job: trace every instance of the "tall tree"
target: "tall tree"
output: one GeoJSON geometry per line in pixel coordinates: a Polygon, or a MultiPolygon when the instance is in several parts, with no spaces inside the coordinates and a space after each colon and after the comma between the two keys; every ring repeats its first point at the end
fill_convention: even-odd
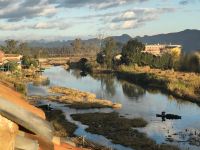
{"type": "Polygon", "coordinates": [[[30,48],[28,47],[28,43],[24,42],[23,42],[19,44],[19,48],[18,48],[20,53],[23,55],[30,55],[30,48]]]}
{"type": "Polygon", "coordinates": [[[71,43],[72,46],[75,53],[77,53],[81,52],[82,44],[81,39],[75,39],[74,42],[71,43]]]}
{"type": "Polygon", "coordinates": [[[116,47],[116,43],[114,39],[112,38],[108,38],[105,42],[105,46],[103,48],[103,52],[105,55],[105,63],[108,68],[111,68],[112,66],[112,60],[114,53],[115,52],[117,48],[116,47]]]}
{"type": "Polygon", "coordinates": [[[125,63],[128,64],[136,63],[139,64],[141,63],[141,58],[140,60],[141,54],[141,50],[142,52],[145,48],[144,44],[143,44],[137,40],[136,39],[132,39],[128,41],[126,45],[124,45],[124,47],[122,49],[122,58],[125,63]]]}
{"type": "Polygon", "coordinates": [[[11,39],[9,40],[7,40],[5,41],[7,49],[10,53],[17,53],[17,47],[18,41],[11,39]]]}

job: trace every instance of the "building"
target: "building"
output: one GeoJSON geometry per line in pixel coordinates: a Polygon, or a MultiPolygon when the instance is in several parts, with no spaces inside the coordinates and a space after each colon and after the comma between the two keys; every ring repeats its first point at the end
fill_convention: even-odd
{"type": "Polygon", "coordinates": [[[19,63],[20,63],[23,56],[19,54],[4,54],[3,61],[4,62],[9,61],[7,62],[13,61],[19,63]]]}
{"type": "Polygon", "coordinates": [[[2,65],[3,64],[4,52],[0,50],[0,65],[2,65]]]}
{"type": "MultiPolygon", "coordinates": [[[[0,49],[0,66],[2,66],[7,63],[10,62],[14,62],[18,64],[17,68],[20,69],[21,69],[21,61],[23,56],[19,54],[6,54],[2,51],[0,49]]],[[[3,68],[1,67],[0,67],[0,70],[4,70],[4,66],[3,68]]]]}
{"type": "Polygon", "coordinates": [[[161,55],[165,53],[177,53],[175,54],[180,55],[182,47],[181,45],[173,45],[169,44],[171,45],[159,44],[154,44],[150,45],[145,45],[145,50],[142,52],[147,53],[149,53],[157,56],[161,55]]]}

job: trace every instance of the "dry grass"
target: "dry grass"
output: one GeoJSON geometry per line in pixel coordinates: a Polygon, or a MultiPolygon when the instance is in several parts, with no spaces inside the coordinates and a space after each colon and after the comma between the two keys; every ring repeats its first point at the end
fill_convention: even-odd
{"type": "Polygon", "coordinates": [[[121,104],[117,103],[114,103],[108,100],[101,99],[97,99],[95,94],[94,94],[87,92],[83,92],[78,90],[62,87],[51,87],[49,90],[50,92],[60,94],[57,96],[44,96],[46,97],[40,96],[33,96],[29,97],[29,99],[36,100],[41,99],[60,102],[62,103],[66,103],[69,107],[79,109],[99,108],[117,108],[115,109],[121,108],[121,104]]]}
{"type": "Polygon", "coordinates": [[[163,80],[161,81],[165,81],[165,90],[168,90],[169,92],[173,92],[176,96],[184,98],[187,97],[192,100],[196,100],[200,99],[200,74],[195,73],[177,72],[179,71],[168,70],[152,69],[149,67],[140,67],[136,65],[134,66],[123,66],[123,65],[119,67],[119,71],[127,73],[140,74],[145,73],[150,75],[158,81],[163,80]]]}

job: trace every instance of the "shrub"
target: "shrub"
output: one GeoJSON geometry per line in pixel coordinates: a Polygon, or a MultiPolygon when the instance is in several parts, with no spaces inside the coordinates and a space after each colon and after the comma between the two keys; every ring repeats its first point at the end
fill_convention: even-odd
{"type": "Polygon", "coordinates": [[[15,90],[23,94],[26,94],[26,88],[25,84],[21,83],[14,83],[14,86],[15,90]]]}

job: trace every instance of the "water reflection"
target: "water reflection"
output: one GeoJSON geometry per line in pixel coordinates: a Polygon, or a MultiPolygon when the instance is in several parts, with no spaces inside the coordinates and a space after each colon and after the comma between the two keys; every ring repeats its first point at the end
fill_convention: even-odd
{"type": "MultiPolygon", "coordinates": [[[[158,91],[152,90],[146,90],[136,85],[117,80],[117,78],[113,75],[98,75],[92,76],[88,75],[85,77],[80,77],[80,71],[74,70],[66,71],[60,67],[55,67],[45,70],[44,75],[50,79],[50,86],[60,86],[78,89],[83,91],[95,93],[98,98],[108,99],[114,102],[118,102],[122,104],[122,109],[118,110],[121,115],[130,118],[141,117],[148,121],[148,126],[140,130],[144,132],[158,143],[166,143],[167,136],[180,132],[184,131],[189,128],[190,129],[194,129],[200,132],[200,118],[199,120],[200,112],[200,107],[193,103],[181,100],[178,100],[168,95],[164,95],[158,91]],[[182,120],[166,120],[164,123],[160,118],[156,118],[156,114],[160,113],[163,111],[182,116],[182,120]]],[[[35,94],[33,93],[41,94],[46,92],[42,86],[39,90],[36,87],[30,86],[30,93],[35,94]]],[[[193,150],[197,150],[200,148],[192,146],[187,143],[175,143],[184,148],[189,148],[193,150]]],[[[67,109],[65,113],[69,113],[67,109]]],[[[91,139],[93,138],[91,134],[91,139]]]]}
{"type": "Polygon", "coordinates": [[[144,96],[145,92],[146,91],[142,88],[134,84],[129,83],[125,81],[121,81],[123,91],[124,95],[131,99],[134,99],[139,100],[140,98],[140,97],[144,96]]]}
{"type": "Polygon", "coordinates": [[[75,69],[71,71],[70,71],[72,75],[76,77],[78,79],[80,79],[82,77],[81,74],[80,70],[75,69]]]}
{"type": "Polygon", "coordinates": [[[116,89],[115,84],[115,79],[113,74],[96,74],[91,76],[93,77],[93,78],[100,81],[101,83],[101,89],[105,91],[107,94],[107,95],[112,96],[114,96],[116,92],[115,89],[116,89]]]}

